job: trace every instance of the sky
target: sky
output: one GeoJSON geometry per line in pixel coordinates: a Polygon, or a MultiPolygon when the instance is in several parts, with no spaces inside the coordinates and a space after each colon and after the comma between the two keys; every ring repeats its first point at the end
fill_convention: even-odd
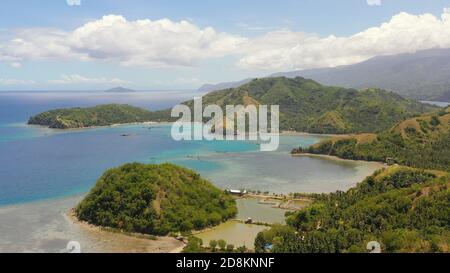
{"type": "Polygon", "coordinates": [[[239,80],[251,77],[261,77],[276,72],[354,64],[375,56],[406,53],[432,48],[450,48],[450,0],[240,0],[73,0],[2,0],[0,11],[0,90],[99,90],[120,86],[143,90],[195,89],[203,84],[239,80]]]}

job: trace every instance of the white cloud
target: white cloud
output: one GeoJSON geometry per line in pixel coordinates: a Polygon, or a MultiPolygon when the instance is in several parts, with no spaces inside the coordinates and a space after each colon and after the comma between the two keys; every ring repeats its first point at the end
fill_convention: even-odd
{"type": "Polygon", "coordinates": [[[0,39],[0,61],[18,66],[25,61],[48,60],[91,61],[111,63],[125,66],[166,67],[197,65],[201,60],[230,56],[239,57],[238,66],[242,68],[258,70],[262,69],[277,70],[300,69],[335,66],[356,63],[378,55],[397,54],[438,47],[450,49],[450,9],[445,9],[440,17],[430,14],[414,15],[403,12],[394,16],[387,22],[375,27],[369,28],[353,35],[340,37],[331,35],[326,37],[307,33],[284,30],[270,31],[254,38],[247,38],[217,31],[210,27],[202,28],[189,21],[174,22],[168,19],[127,21],[123,16],[111,15],[87,23],[71,31],[44,28],[34,29],[9,30],[9,35],[1,36],[6,38],[0,39]]]}
{"type": "Polygon", "coordinates": [[[27,29],[17,31],[15,38],[0,43],[0,61],[19,62],[26,60],[61,59],[93,60],[105,62],[112,62],[127,66],[169,67],[174,66],[191,66],[200,60],[225,56],[237,50],[239,46],[245,39],[224,33],[220,33],[209,27],[202,29],[187,21],[174,22],[168,19],[164,19],[153,21],[147,20],[127,21],[123,16],[110,15],[98,20],[89,22],[70,32],[66,32],[53,29],[27,29]]]}
{"type": "Polygon", "coordinates": [[[101,20],[88,23],[72,32],[67,39],[74,51],[85,55],[92,59],[109,60],[116,61],[124,65],[146,65],[155,67],[179,65],[188,66],[201,59],[220,57],[235,51],[242,40],[231,35],[216,32],[212,27],[201,29],[187,21],[174,22],[167,19],[153,21],[149,20],[127,21],[123,16],[104,16],[101,20]]]}
{"type": "Polygon", "coordinates": [[[66,0],[66,3],[70,6],[80,6],[81,4],[81,0],[66,0]]]}
{"type": "Polygon", "coordinates": [[[413,15],[403,12],[392,17],[390,21],[347,37],[337,37],[333,35],[326,37],[298,32],[293,32],[289,30],[270,32],[258,38],[248,41],[247,45],[242,47],[246,54],[238,61],[241,67],[253,69],[270,69],[274,70],[289,69],[302,69],[322,67],[329,67],[356,63],[378,55],[383,55],[413,52],[420,50],[434,48],[450,48],[450,9],[445,9],[440,18],[431,14],[413,15]]]}
{"type": "Polygon", "coordinates": [[[0,85],[31,85],[35,84],[35,82],[30,80],[12,79],[8,79],[0,78],[0,85]]]}
{"type": "Polygon", "coordinates": [[[31,29],[19,29],[14,32],[14,37],[0,42],[0,61],[11,63],[20,63],[27,60],[37,61],[44,60],[70,60],[72,59],[85,60],[89,59],[81,54],[80,54],[73,51],[66,41],[67,37],[67,33],[58,29],[40,28],[33,28],[31,29]]]}
{"type": "Polygon", "coordinates": [[[368,5],[371,6],[380,6],[382,4],[381,0],[366,0],[368,5]]]}
{"type": "Polygon", "coordinates": [[[91,78],[82,76],[77,74],[73,74],[69,75],[63,74],[62,76],[61,74],[61,79],[53,80],[49,80],[48,82],[49,84],[60,85],[86,84],[126,84],[130,82],[124,80],[115,78],[109,79],[104,77],[96,78],[91,78]]]}

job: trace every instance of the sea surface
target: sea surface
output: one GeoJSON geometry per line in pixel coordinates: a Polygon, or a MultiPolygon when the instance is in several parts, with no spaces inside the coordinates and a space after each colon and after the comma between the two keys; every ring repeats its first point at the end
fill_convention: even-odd
{"type": "Polygon", "coordinates": [[[421,102],[430,104],[441,107],[446,107],[450,105],[450,102],[446,102],[432,101],[421,101],[421,102]]]}
{"type": "MultiPolygon", "coordinates": [[[[26,125],[28,118],[35,114],[55,108],[86,106],[108,103],[126,103],[154,110],[163,109],[189,99],[198,94],[186,92],[141,92],[128,94],[115,94],[96,92],[0,92],[0,252],[55,252],[64,247],[63,242],[76,239],[87,241],[91,251],[96,251],[95,244],[92,240],[80,238],[81,234],[68,224],[63,214],[76,204],[80,199],[95,183],[97,178],[107,169],[129,162],[157,163],[170,162],[194,169],[221,189],[246,189],[266,191],[277,193],[306,192],[329,192],[348,189],[380,167],[377,163],[346,161],[306,156],[291,157],[289,152],[292,148],[300,146],[306,147],[321,140],[324,136],[310,135],[282,136],[279,150],[274,152],[260,152],[258,144],[250,141],[174,141],[170,134],[170,124],[130,125],[102,128],[61,131],[26,125]]],[[[267,215],[274,214],[278,223],[281,215],[269,210],[267,215]]],[[[240,211],[241,215],[247,216],[250,212],[240,211]]],[[[274,209],[267,206],[261,208],[274,209]]]]}

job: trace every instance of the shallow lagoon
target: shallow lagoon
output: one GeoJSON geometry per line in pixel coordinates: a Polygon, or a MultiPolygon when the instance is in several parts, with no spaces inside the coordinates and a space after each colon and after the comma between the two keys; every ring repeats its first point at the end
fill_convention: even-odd
{"type": "MultiPolygon", "coordinates": [[[[99,244],[97,237],[86,235],[64,217],[64,213],[74,206],[79,199],[70,196],[83,194],[93,186],[97,177],[107,168],[116,166],[129,161],[137,161],[150,163],[171,162],[195,169],[221,188],[246,188],[283,193],[296,192],[325,192],[349,188],[381,166],[379,164],[338,160],[314,157],[291,157],[286,147],[277,152],[263,153],[257,151],[257,144],[246,142],[174,143],[169,139],[167,126],[156,125],[151,129],[137,125],[67,132],[50,132],[43,136],[35,137],[0,143],[2,151],[6,151],[10,156],[0,155],[1,166],[0,175],[7,178],[0,181],[4,190],[0,191],[1,203],[10,205],[0,207],[0,252],[17,251],[40,252],[59,252],[69,240],[79,240],[88,252],[106,251],[107,243],[99,244]],[[121,133],[131,133],[131,137],[121,137],[121,133]],[[19,204],[24,202],[35,202],[32,204],[19,204]]],[[[266,228],[261,226],[248,226],[235,222],[230,222],[200,236],[206,241],[210,238],[225,239],[230,243],[252,247],[251,241],[258,232],[266,228]]],[[[245,199],[243,202],[238,201],[240,219],[251,217],[258,221],[271,222],[281,222],[285,211],[245,199]]],[[[321,138],[314,136],[296,136],[298,145],[308,145],[321,138]]],[[[289,143],[293,140],[290,136],[289,143]]]]}
{"type": "MultiPolygon", "coordinates": [[[[170,136],[170,125],[159,124],[151,125],[131,125],[83,130],[58,131],[25,125],[28,116],[50,108],[91,105],[99,102],[73,96],[68,98],[53,98],[50,93],[42,95],[0,95],[0,204],[0,252],[15,251],[45,251],[56,252],[65,247],[66,242],[72,240],[81,240],[89,252],[102,251],[94,239],[85,237],[63,217],[64,213],[76,204],[78,199],[72,196],[82,196],[94,185],[96,180],[106,169],[130,162],[158,163],[170,162],[188,167],[198,171],[220,188],[242,188],[280,193],[301,192],[328,192],[348,189],[381,166],[375,163],[345,161],[308,156],[292,157],[288,152],[294,147],[311,145],[324,137],[314,135],[282,136],[280,149],[275,152],[260,152],[257,143],[245,141],[181,142],[173,141],[170,136]]],[[[267,210],[259,215],[271,215],[270,219],[281,220],[283,212],[275,212],[269,206],[259,207],[252,204],[249,208],[267,210]]],[[[253,210],[248,213],[241,209],[239,218],[253,217],[256,221],[258,213],[253,210]]],[[[101,93],[102,102],[109,102],[109,93],[107,99],[101,93]]],[[[126,103],[125,98],[121,94],[120,102],[126,103]]]]}
{"type": "Polygon", "coordinates": [[[212,229],[195,235],[202,240],[204,246],[208,246],[211,240],[225,240],[227,244],[231,244],[236,247],[244,246],[248,249],[254,249],[254,241],[258,233],[265,230],[270,228],[266,226],[252,225],[248,225],[235,221],[229,221],[218,226],[212,229]]]}
{"type": "Polygon", "coordinates": [[[311,135],[297,136],[294,145],[292,137],[285,138],[281,137],[282,146],[278,152],[259,152],[257,143],[241,141],[222,141],[176,142],[170,138],[170,125],[133,125],[83,130],[63,131],[54,131],[40,128],[17,125],[20,130],[26,130],[28,137],[21,135],[17,139],[0,142],[0,188],[0,205],[14,204],[85,193],[94,185],[96,180],[106,169],[130,162],[158,163],[170,162],[194,169],[223,189],[230,188],[258,190],[281,193],[300,192],[328,192],[348,189],[378,168],[380,164],[336,160],[327,158],[309,157],[291,157],[287,147],[304,146],[311,145],[322,138],[311,135]],[[130,135],[123,138],[123,134],[130,135]]]}
{"type": "Polygon", "coordinates": [[[249,249],[254,249],[253,243],[258,233],[269,228],[266,226],[245,224],[241,222],[251,218],[255,222],[262,222],[270,224],[277,224],[275,223],[284,224],[285,222],[285,217],[286,210],[272,207],[272,205],[259,203],[259,199],[253,198],[241,198],[236,200],[237,203],[238,213],[236,217],[237,221],[232,220],[222,224],[212,229],[207,230],[195,235],[203,240],[203,245],[208,246],[210,241],[224,239],[228,244],[232,244],[236,247],[245,246],[249,249]]]}

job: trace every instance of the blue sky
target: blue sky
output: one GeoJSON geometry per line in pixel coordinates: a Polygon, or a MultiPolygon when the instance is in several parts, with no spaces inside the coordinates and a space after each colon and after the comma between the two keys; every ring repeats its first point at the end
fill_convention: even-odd
{"type": "Polygon", "coordinates": [[[377,55],[402,53],[434,47],[449,47],[450,19],[450,1],[438,0],[429,1],[417,0],[381,0],[380,5],[368,5],[367,0],[280,0],[276,1],[258,0],[197,1],[167,0],[81,0],[81,5],[68,5],[66,0],[4,0],[0,12],[0,90],[42,90],[100,89],[120,85],[138,89],[193,89],[204,83],[212,83],[265,75],[279,71],[333,66],[358,62],[377,55]],[[431,32],[436,34],[419,42],[420,37],[427,37],[431,32]],[[149,20],[138,24],[137,20],[149,20]]]}

